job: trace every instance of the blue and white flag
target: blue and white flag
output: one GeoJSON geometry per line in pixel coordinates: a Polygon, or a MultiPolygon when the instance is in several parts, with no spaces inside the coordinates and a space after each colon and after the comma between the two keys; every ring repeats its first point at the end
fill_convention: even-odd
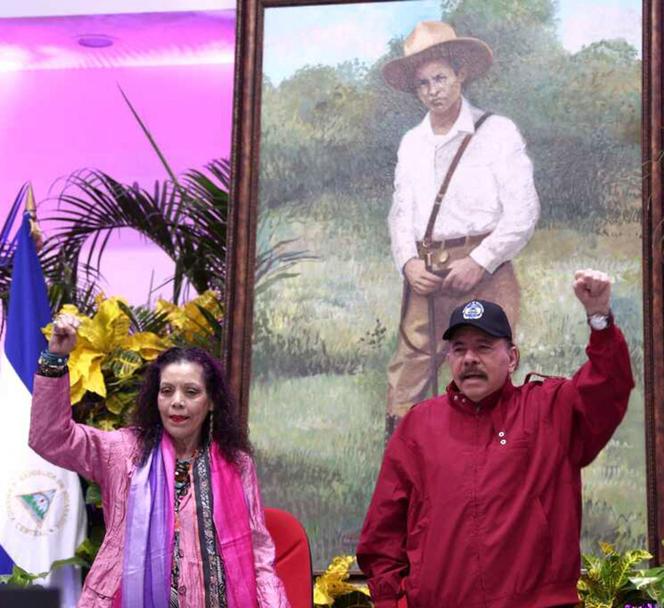
{"type": "MultiPolygon", "coordinates": [[[[76,548],[84,539],[86,527],[86,514],[78,475],[46,462],[28,447],[28,438],[33,380],[39,354],[48,345],[40,329],[51,321],[44,278],[31,234],[29,216],[26,212],[19,232],[14,256],[4,348],[0,354],[0,567],[4,556],[6,567],[8,559],[28,572],[35,573],[47,572],[54,561],[73,557],[76,548]]],[[[41,583],[61,586],[63,606],[73,606],[80,588],[80,575],[75,582],[72,569],[66,568],[41,583]]]]}

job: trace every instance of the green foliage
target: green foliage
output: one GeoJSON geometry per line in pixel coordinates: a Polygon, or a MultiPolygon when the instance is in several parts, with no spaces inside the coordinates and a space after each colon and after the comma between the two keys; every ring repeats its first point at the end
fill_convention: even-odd
{"type": "Polygon", "coordinates": [[[649,597],[657,602],[660,606],[664,605],[664,567],[660,566],[653,568],[640,570],[634,575],[630,577],[630,581],[637,589],[646,593],[649,597]]]}
{"type": "Polygon", "coordinates": [[[85,503],[91,505],[95,506],[100,507],[102,502],[101,490],[98,484],[90,482],[86,490],[85,497],[85,503]]]}
{"type": "Polygon", "coordinates": [[[630,550],[623,553],[618,553],[613,546],[607,543],[600,543],[602,556],[583,554],[583,565],[586,570],[579,579],[578,586],[579,593],[584,603],[585,608],[621,608],[627,603],[639,603],[642,597],[630,579],[631,572],[637,564],[652,557],[646,550],[630,550]]]}
{"type": "MultiPolygon", "coordinates": [[[[86,492],[86,504],[91,504],[96,507],[89,512],[89,527],[88,536],[77,548],[74,556],[81,561],[87,570],[91,567],[104,539],[106,529],[101,508],[101,495],[99,494],[97,502],[93,502],[94,493],[86,492]]],[[[96,491],[99,492],[99,488],[95,484],[91,484],[90,487],[96,487],[96,491]]]]}
{"type": "Polygon", "coordinates": [[[332,604],[332,608],[370,608],[374,605],[369,597],[358,591],[353,591],[355,592],[348,593],[335,599],[334,603],[332,604]]]}
{"type": "Polygon", "coordinates": [[[92,538],[86,538],[76,551],[76,557],[80,559],[87,568],[90,568],[99,550],[101,543],[93,541],[92,538]]]}
{"type": "Polygon", "coordinates": [[[120,308],[127,316],[131,322],[131,328],[132,333],[145,332],[151,332],[156,334],[160,334],[166,330],[168,325],[168,316],[166,312],[160,312],[152,309],[146,306],[131,306],[119,301],[118,304],[120,308]]]}
{"type": "Polygon", "coordinates": [[[267,82],[263,86],[260,183],[262,205],[273,208],[292,201],[300,201],[322,191],[349,191],[361,176],[371,176],[376,160],[373,148],[365,153],[365,132],[359,127],[365,123],[367,117],[375,113],[375,97],[366,85],[366,71],[363,65],[346,63],[334,68],[322,66],[306,67],[276,87],[267,82]]]}
{"type": "MultiPolygon", "coordinates": [[[[58,196],[58,209],[47,221],[57,222],[57,227],[49,236],[39,254],[40,260],[48,286],[51,309],[55,312],[65,304],[75,304],[83,314],[89,314],[95,309],[95,298],[99,293],[100,263],[111,235],[118,230],[129,229],[137,231],[157,246],[173,260],[175,267],[172,279],[174,304],[187,297],[186,283],[190,285],[200,294],[209,289],[224,293],[225,284],[226,249],[221,243],[225,243],[228,209],[229,162],[223,159],[215,159],[206,166],[204,171],[192,170],[185,173],[180,182],[170,179],[155,183],[152,192],[135,185],[122,184],[106,173],[96,170],[77,171],[68,177],[58,196]]],[[[6,262],[0,269],[0,297],[6,300],[12,265],[6,262]]],[[[156,324],[155,312],[144,308],[134,320],[136,325],[156,324]]]]}
{"type": "Polygon", "coordinates": [[[493,49],[498,71],[504,68],[511,70],[525,65],[534,57],[555,51],[557,46],[555,38],[555,6],[553,0],[463,0],[449,15],[449,20],[458,32],[484,40],[493,49]]]}
{"type": "Polygon", "coordinates": [[[54,561],[48,571],[36,574],[28,572],[14,564],[11,575],[0,575],[0,584],[5,584],[18,587],[26,587],[35,584],[39,579],[43,579],[58,569],[67,566],[88,566],[87,562],[79,557],[74,557],[66,559],[54,561]]]}
{"type": "Polygon", "coordinates": [[[320,375],[297,378],[275,378],[264,381],[253,381],[251,389],[252,403],[250,425],[251,436],[256,447],[256,460],[262,491],[267,504],[280,506],[296,514],[310,535],[314,569],[324,569],[332,556],[341,552],[354,553],[358,540],[362,518],[367,509],[384,446],[384,373],[372,371],[350,376],[320,375]]]}

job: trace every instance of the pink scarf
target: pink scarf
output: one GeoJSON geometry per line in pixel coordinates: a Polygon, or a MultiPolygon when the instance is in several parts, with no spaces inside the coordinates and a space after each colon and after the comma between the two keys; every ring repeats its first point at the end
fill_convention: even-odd
{"type": "MultiPolygon", "coordinates": [[[[126,527],[125,552],[121,596],[130,598],[132,608],[167,608],[168,595],[160,589],[169,589],[174,540],[174,494],[175,450],[171,439],[165,432],[144,466],[137,468],[131,482],[126,527]],[[163,540],[167,540],[168,551],[164,551],[163,540]]],[[[222,555],[226,585],[226,598],[229,608],[257,608],[256,578],[249,513],[240,476],[236,466],[224,458],[217,445],[213,444],[209,452],[213,515],[218,552],[222,555]]]]}

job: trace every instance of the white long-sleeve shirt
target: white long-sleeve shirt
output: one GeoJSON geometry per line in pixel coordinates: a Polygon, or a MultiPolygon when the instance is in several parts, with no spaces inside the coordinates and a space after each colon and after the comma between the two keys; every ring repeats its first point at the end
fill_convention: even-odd
{"type": "MultiPolygon", "coordinates": [[[[534,186],[532,163],[527,155],[525,143],[514,123],[505,117],[492,115],[484,123],[471,140],[453,176],[434,226],[433,239],[440,240],[491,233],[469,255],[491,274],[502,263],[511,259],[526,245],[532,234],[539,217],[539,199],[534,186]]],[[[417,256],[416,241],[423,239],[434,200],[456,151],[466,134],[475,132],[474,124],[484,112],[463,98],[459,117],[446,135],[434,135],[428,113],[422,122],[404,135],[398,151],[393,202],[388,219],[394,261],[400,273],[408,260],[417,256]]]]}

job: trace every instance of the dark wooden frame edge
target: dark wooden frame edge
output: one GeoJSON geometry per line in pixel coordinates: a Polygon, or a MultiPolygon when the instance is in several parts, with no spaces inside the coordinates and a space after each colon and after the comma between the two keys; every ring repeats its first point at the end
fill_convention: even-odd
{"type": "Polygon", "coordinates": [[[645,421],[648,523],[648,544],[656,562],[661,564],[663,555],[661,540],[664,534],[664,256],[662,236],[662,222],[664,218],[664,202],[662,161],[663,145],[662,121],[663,117],[662,106],[664,35],[664,9],[660,0],[643,0],[643,82],[642,151],[644,180],[643,189],[643,266],[645,421]]]}

